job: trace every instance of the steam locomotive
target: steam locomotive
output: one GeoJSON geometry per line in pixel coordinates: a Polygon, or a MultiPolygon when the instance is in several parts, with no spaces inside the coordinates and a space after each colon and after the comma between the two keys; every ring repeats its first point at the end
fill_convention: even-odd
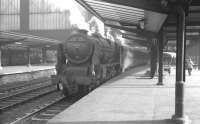
{"type": "Polygon", "coordinates": [[[118,41],[114,42],[104,38],[97,34],[92,34],[90,37],[85,30],[79,30],[76,32],[71,34],[69,38],[63,43],[59,45],[58,49],[57,58],[56,70],[57,70],[56,80],[58,89],[62,91],[65,96],[70,96],[75,95],[78,93],[84,94],[87,93],[107,80],[108,80],[117,75],[128,67],[130,68],[148,63],[147,59],[148,54],[139,50],[131,49],[127,47],[122,47],[118,41]]]}
{"type": "Polygon", "coordinates": [[[104,38],[97,34],[93,34],[92,36],[87,35],[87,31],[83,30],[79,30],[78,32],[72,34],[64,43],[59,45],[58,49],[56,69],[57,71],[57,77],[58,89],[62,90],[65,96],[69,96],[74,95],[78,93],[86,93],[93,89],[99,85],[106,80],[107,80],[120,73],[122,69],[121,70],[120,59],[120,46],[117,42],[113,42],[109,40],[104,38]]]}

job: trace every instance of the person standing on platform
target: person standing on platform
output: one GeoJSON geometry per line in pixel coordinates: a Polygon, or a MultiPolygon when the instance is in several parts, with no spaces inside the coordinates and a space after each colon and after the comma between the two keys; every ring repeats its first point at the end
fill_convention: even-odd
{"type": "Polygon", "coordinates": [[[186,68],[188,71],[188,73],[190,76],[193,68],[194,63],[192,61],[190,57],[187,61],[186,59],[186,68]]]}

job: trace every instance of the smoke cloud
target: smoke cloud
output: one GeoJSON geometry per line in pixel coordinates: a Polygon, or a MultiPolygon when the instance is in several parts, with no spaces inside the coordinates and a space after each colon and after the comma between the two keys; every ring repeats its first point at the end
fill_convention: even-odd
{"type": "Polygon", "coordinates": [[[133,58],[134,56],[132,52],[131,53],[131,49],[126,49],[125,51],[124,49],[123,57],[124,55],[123,62],[123,69],[122,70],[123,72],[130,67],[133,63],[133,58]]]}

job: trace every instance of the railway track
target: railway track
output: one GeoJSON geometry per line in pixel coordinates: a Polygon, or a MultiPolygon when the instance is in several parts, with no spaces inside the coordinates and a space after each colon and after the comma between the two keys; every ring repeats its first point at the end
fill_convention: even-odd
{"type": "Polygon", "coordinates": [[[1,94],[0,95],[0,124],[29,124],[27,123],[34,124],[41,124],[45,123],[50,119],[60,112],[68,107],[72,104],[79,99],[80,99],[81,95],[71,98],[73,97],[69,98],[66,99],[62,93],[62,92],[57,90],[57,86],[54,84],[48,79],[42,79],[41,82],[37,81],[36,83],[32,82],[26,82],[29,84],[20,84],[15,86],[9,87],[8,86],[6,91],[6,89],[0,90],[1,94]]]}
{"type": "Polygon", "coordinates": [[[56,92],[57,91],[56,86],[50,83],[45,83],[39,86],[30,87],[30,88],[22,90],[16,91],[15,93],[11,93],[4,96],[1,96],[0,99],[0,112],[5,111],[13,107],[24,103],[34,99],[43,95],[44,95],[48,94],[52,92],[56,92]]]}
{"type": "MultiPolygon", "coordinates": [[[[43,120],[36,117],[34,117],[43,111],[51,106],[56,105],[54,104],[58,103],[64,99],[64,96],[58,98],[54,100],[53,100],[47,104],[42,105],[38,106],[38,108],[33,110],[33,111],[29,113],[25,113],[25,115],[21,117],[18,118],[9,124],[22,124],[27,123],[25,124],[33,122],[34,120],[47,121],[47,119],[43,120]]],[[[50,114],[53,116],[56,114],[50,114]]]]}
{"type": "Polygon", "coordinates": [[[35,85],[25,86],[25,88],[20,88],[19,91],[16,87],[11,93],[11,90],[5,94],[0,96],[0,124],[26,124],[28,123],[33,124],[37,124],[37,123],[41,124],[46,122],[54,116],[71,105],[72,104],[77,100],[79,96],[72,98],[65,99],[64,95],[62,95],[61,91],[57,91],[57,86],[49,81],[45,82],[39,82],[39,83],[35,85]]]}
{"type": "Polygon", "coordinates": [[[82,97],[83,96],[79,96],[67,98],[63,95],[58,95],[60,91],[58,91],[57,94],[54,94],[54,98],[45,104],[38,105],[36,109],[35,107],[31,112],[27,112],[22,115],[23,116],[18,117],[12,121],[9,122],[9,124],[44,124],[49,120],[62,111],[71,105],[82,97]],[[55,97],[56,95],[56,99],[55,97]]]}
{"type": "Polygon", "coordinates": [[[59,98],[58,98],[53,101],[49,103],[39,107],[39,108],[34,110],[33,112],[29,113],[28,113],[24,116],[10,123],[11,124],[45,124],[48,120],[52,118],[59,113],[74,103],[77,99],[78,98],[71,98],[67,99],[63,96],[59,98]]]}
{"type": "Polygon", "coordinates": [[[20,123],[24,123],[26,121],[23,119],[27,119],[27,118],[32,116],[37,113],[38,113],[38,110],[45,108],[51,104],[55,103],[59,101],[64,98],[60,91],[56,91],[37,98],[33,100],[31,100],[23,104],[18,105],[17,107],[13,107],[13,108],[6,111],[1,112],[0,117],[0,124],[20,123]]]}
{"type": "Polygon", "coordinates": [[[15,85],[11,84],[6,84],[1,86],[0,89],[0,98],[13,94],[19,92],[23,92],[25,90],[33,88],[44,84],[52,82],[51,81],[51,79],[49,78],[42,78],[38,79],[32,80],[28,82],[27,81],[23,82],[17,82],[13,84],[15,85]]]}

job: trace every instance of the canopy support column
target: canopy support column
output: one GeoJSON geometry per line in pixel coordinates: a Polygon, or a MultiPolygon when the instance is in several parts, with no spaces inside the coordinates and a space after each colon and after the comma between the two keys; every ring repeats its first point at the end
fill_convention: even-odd
{"type": "Polygon", "coordinates": [[[47,58],[46,53],[47,50],[45,46],[43,49],[42,47],[42,63],[45,64],[47,62],[46,59],[47,58]]]}
{"type": "Polygon", "coordinates": [[[2,68],[2,50],[0,45],[0,71],[2,68]]]}
{"type": "Polygon", "coordinates": [[[189,120],[187,116],[185,116],[184,111],[184,76],[184,64],[185,44],[185,12],[183,7],[181,6],[177,6],[177,12],[178,16],[177,21],[177,41],[176,62],[176,77],[175,94],[175,115],[171,118],[174,120],[179,124],[188,124],[189,122],[189,120]]]}
{"type": "Polygon", "coordinates": [[[27,33],[29,30],[29,4],[30,0],[20,0],[20,31],[24,33],[27,33]]]}
{"type": "Polygon", "coordinates": [[[30,52],[30,48],[27,48],[27,66],[31,66],[31,59],[30,52]]]}
{"type": "Polygon", "coordinates": [[[150,57],[151,55],[150,60],[150,76],[152,79],[155,75],[157,71],[157,39],[152,39],[151,47],[150,50],[151,48],[150,57]]]}
{"type": "Polygon", "coordinates": [[[163,31],[162,28],[159,34],[159,40],[158,38],[159,42],[158,41],[159,49],[159,54],[158,52],[159,56],[159,67],[158,71],[159,75],[158,77],[158,81],[157,85],[164,85],[163,82],[163,39],[164,41],[163,35],[163,31]]]}

